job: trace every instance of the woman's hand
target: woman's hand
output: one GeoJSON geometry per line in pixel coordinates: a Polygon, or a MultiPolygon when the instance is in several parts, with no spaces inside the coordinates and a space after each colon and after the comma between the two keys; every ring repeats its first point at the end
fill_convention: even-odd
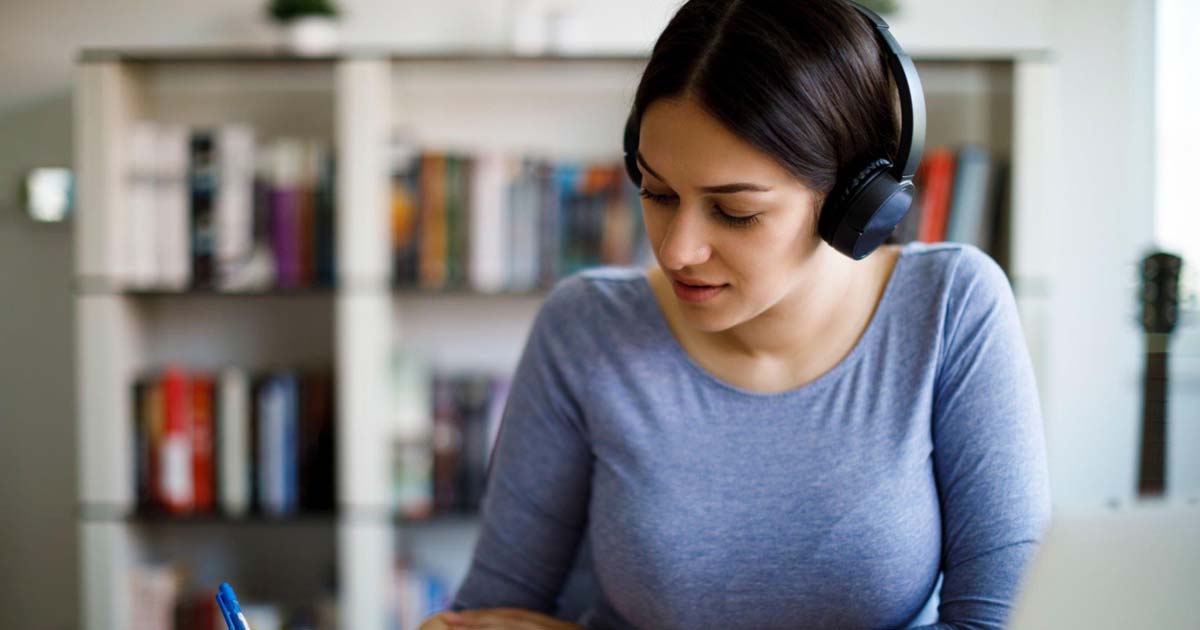
{"type": "Polygon", "coordinates": [[[583,626],[568,622],[529,610],[517,608],[490,608],[440,613],[428,619],[420,626],[419,630],[582,630],[583,626]]]}

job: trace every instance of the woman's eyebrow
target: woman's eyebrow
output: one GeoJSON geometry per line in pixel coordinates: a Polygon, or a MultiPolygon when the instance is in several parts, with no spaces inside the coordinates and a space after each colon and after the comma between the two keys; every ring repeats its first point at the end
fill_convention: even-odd
{"type": "MultiPolygon", "coordinates": [[[[699,190],[705,193],[724,194],[748,191],[753,192],[767,192],[772,190],[771,187],[750,183],[742,182],[700,187],[699,190]]],[[[667,180],[661,176],[652,168],[648,164],[640,151],[637,154],[637,160],[646,171],[661,181],[666,182],[667,180]]]]}

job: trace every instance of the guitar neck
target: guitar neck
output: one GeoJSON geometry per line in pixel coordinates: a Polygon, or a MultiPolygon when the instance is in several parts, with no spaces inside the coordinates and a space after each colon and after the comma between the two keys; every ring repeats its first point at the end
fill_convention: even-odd
{"type": "Polygon", "coordinates": [[[1156,496],[1165,494],[1166,476],[1166,450],[1167,432],[1166,425],[1168,372],[1167,334],[1146,334],[1147,346],[1143,384],[1143,405],[1140,458],[1139,462],[1138,493],[1139,497],[1156,496]]]}

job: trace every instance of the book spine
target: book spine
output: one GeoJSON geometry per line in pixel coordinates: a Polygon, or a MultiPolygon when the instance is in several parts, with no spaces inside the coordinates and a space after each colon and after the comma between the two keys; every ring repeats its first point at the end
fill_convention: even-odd
{"type": "Polygon", "coordinates": [[[217,264],[216,272],[218,285],[223,288],[231,286],[241,267],[247,264],[253,252],[254,240],[254,200],[255,140],[253,127],[241,124],[226,124],[217,131],[217,151],[216,155],[218,179],[215,208],[215,252],[217,264]]]}
{"type": "Polygon", "coordinates": [[[537,219],[535,238],[539,244],[537,248],[535,285],[546,287],[552,286],[559,272],[559,266],[562,243],[560,231],[560,218],[562,196],[561,182],[571,176],[552,164],[539,159],[534,166],[535,212],[537,219]]]}
{"type": "Polygon", "coordinates": [[[268,376],[258,375],[250,379],[250,416],[248,426],[249,450],[252,456],[248,461],[250,487],[249,485],[250,507],[253,512],[264,513],[265,449],[262,433],[265,415],[267,387],[270,381],[268,376]]]}
{"type": "Polygon", "coordinates": [[[419,279],[421,288],[435,290],[443,289],[446,283],[447,249],[445,196],[446,158],[444,154],[430,153],[424,156],[421,171],[421,201],[420,205],[421,219],[419,279]]]}
{"type": "Polygon", "coordinates": [[[220,489],[219,494],[222,510],[226,515],[241,516],[248,511],[250,502],[249,489],[249,465],[251,461],[251,452],[249,446],[249,419],[248,415],[249,393],[246,373],[238,368],[228,368],[221,373],[219,390],[218,443],[220,489]]]}
{"type": "Polygon", "coordinates": [[[304,142],[302,179],[298,191],[298,279],[299,286],[314,286],[316,277],[316,211],[317,179],[319,175],[320,148],[316,142],[304,142]]]}
{"type": "Polygon", "coordinates": [[[212,512],[215,507],[215,482],[214,451],[216,422],[214,416],[214,392],[215,386],[212,378],[205,375],[194,375],[191,380],[192,428],[192,455],[194,495],[194,510],[201,512],[212,512]]]}
{"type": "Polygon", "coordinates": [[[468,275],[470,286],[475,290],[487,293],[494,293],[503,289],[504,259],[501,252],[505,231],[502,224],[504,183],[503,158],[495,153],[483,153],[472,159],[472,173],[470,179],[470,202],[468,208],[468,223],[470,247],[468,275]]]}
{"type": "Polygon", "coordinates": [[[217,183],[217,167],[215,159],[216,139],[210,130],[197,130],[191,133],[190,141],[189,164],[191,237],[192,285],[199,287],[212,287],[214,282],[215,244],[215,202],[217,183]]]}
{"type": "Polygon", "coordinates": [[[336,279],[336,217],[335,213],[336,195],[336,173],[335,152],[327,148],[321,153],[320,168],[320,175],[317,182],[316,196],[315,239],[315,252],[316,264],[315,281],[321,286],[334,286],[336,279]]]}
{"type": "Polygon", "coordinates": [[[299,387],[295,374],[287,374],[282,377],[283,410],[280,455],[281,476],[280,489],[282,498],[280,511],[285,514],[295,513],[298,507],[299,487],[299,441],[298,437],[299,425],[299,387]]]}
{"type": "Polygon", "coordinates": [[[458,477],[459,473],[462,438],[461,424],[455,405],[452,379],[443,375],[437,375],[434,380],[434,421],[433,444],[434,468],[434,509],[439,512],[450,512],[458,509],[460,502],[458,477]]]}
{"type": "Polygon", "coordinates": [[[189,132],[185,127],[174,125],[159,126],[157,137],[158,148],[157,153],[158,173],[155,201],[159,214],[157,223],[158,233],[156,237],[159,270],[158,284],[164,288],[178,290],[186,288],[192,282],[192,267],[190,221],[190,190],[188,167],[190,157],[189,132]]]}
{"type": "Polygon", "coordinates": [[[264,380],[258,401],[259,405],[257,439],[257,469],[259,508],[263,514],[275,515],[280,512],[280,504],[277,480],[279,469],[276,459],[280,433],[276,428],[279,422],[277,383],[275,377],[271,376],[264,380]]]}
{"type": "Polygon", "coordinates": [[[164,385],[160,374],[149,379],[146,403],[146,415],[148,438],[148,478],[149,488],[146,507],[154,509],[162,509],[165,501],[162,479],[162,449],[166,432],[166,415],[164,385]]]}
{"type": "Polygon", "coordinates": [[[134,483],[136,507],[138,511],[148,510],[153,504],[151,467],[151,429],[149,425],[152,411],[150,407],[151,399],[150,395],[151,385],[148,378],[140,378],[135,381],[133,388],[133,425],[134,483]]]}
{"type": "Polygon", "coordinates": [[[133,124],[130,129],[127,185],[128,197],[128,225],[121,228],[127,233],[130,262],[130,284],[136,288],[151,288],[157,283],[157,222],[156,193],[158,170],[156,158],[158,150],[158,127],[149,121],[140,121],[133,124]]]}
{"type": "Polygon", "coordinates": [[[461,172],[462,160],[458,155],[448,154],[446,158],[445,199],[446,234],[446,286],[459,287],[462,274],[461,270],[464,256],[463,243],[463,224],[460,203],[461,172]]]}
{"type": "Polygon", "coordinates": [[[927,242],[940,242],[945,240],[949,209],[951,190],[953,185],[954,153],[946,147],[936,147],[930,151],[925,194],[922,205],[924,210],[921,227],[921,240],[927,242]]]}
{"type": "Polygon", "coordinates": [[[191,408],[188,378],[179,368],[169,368],[164,375],[164,383],[166,418],[164,435],[161,450],[161,489],[164,507],[172,513],[185,513],[192,509],[194,496],[192,471],[191,408]]]}
{"type": "Polygon", "coordinates": [[[297,192],[293,189],[282,187],[276,187],[271,190],[270,197],[272,241],[272,249],[274,254],[276,270],[276,285],[282,288],[294,288],[299,286],[301,281],[298,259],[298,234],[297,215],[299,214],[297,192]]]}
{"type": "Polygon", "coordinates": [[[483,375],[471,375],[461,382],[460,406],[464,427],[463,449],[462,458],[464,463],[462,483],[463,508],[472,511],[479,509],[484,491],[486,466],[488,454],[488,403],[490,391],[489,378],[483,375]]]}

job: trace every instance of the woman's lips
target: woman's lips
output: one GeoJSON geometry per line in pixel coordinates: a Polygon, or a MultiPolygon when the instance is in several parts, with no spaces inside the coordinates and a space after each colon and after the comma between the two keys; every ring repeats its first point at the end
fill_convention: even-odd
{"type": "Polygon", "coordinates": [[[711,299],[723,291],[729,284],[717,285],[693,286],[672,278],[672,285],[676,296],[685,301],[695,303],[700,303],[711,299]]]}

